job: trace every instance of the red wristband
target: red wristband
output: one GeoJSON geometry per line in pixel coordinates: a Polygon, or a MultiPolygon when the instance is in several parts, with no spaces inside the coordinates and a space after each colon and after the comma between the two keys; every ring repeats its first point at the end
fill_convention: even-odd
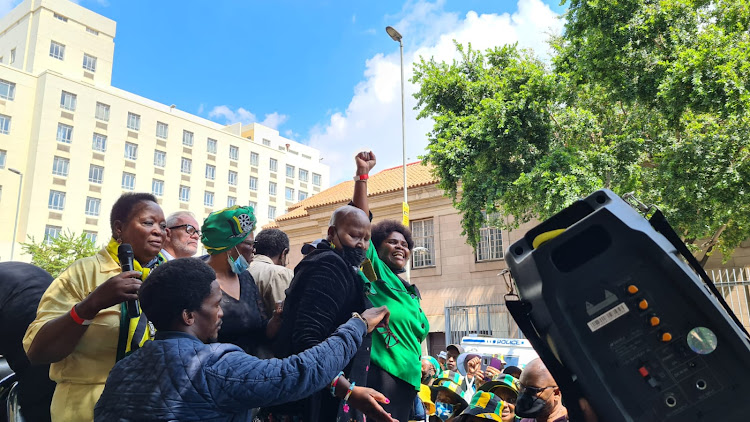
{"type": "Polygon", "coordinates": [[[362,174],[364,175],[359,175],[354,177],[354,180],[357,181],[363,181],[369,179],[369,175],[367,174],[362,174]]]}
{"type": "Polygon", "coordinates": [[[91,324],[92,320],[86,320],[80,317],[77,313],[75,308],[75,304],[71,309],[70,313],[69,314],[76,324],[80,325],[87,326],[91,324]]]}

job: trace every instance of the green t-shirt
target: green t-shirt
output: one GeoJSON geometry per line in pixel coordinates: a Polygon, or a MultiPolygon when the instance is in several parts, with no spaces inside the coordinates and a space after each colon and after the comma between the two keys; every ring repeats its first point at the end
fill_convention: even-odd
{"type": "MultiPolygon", "coordinates": [[[[371,360],[390,374],[414,386],[415,390],[419,391],[421,380],[421,343],[426,337],[429,330],[429,323],[420,305],[420,299],[413,285],[406,288],[398,276],[379,258],[374,244],[371,241],[367,253],[367,257],[371,262],[377,278],[372,284],[371,293],[368,297],[375,307],[386,305],[390,312],[390,328],[394,337],[386,337],[382,328],[376,329],[372,336],[372,345],[371,360]]],[[[360,276],[367,282],[365,275],[360,271],[360,276]]]]}

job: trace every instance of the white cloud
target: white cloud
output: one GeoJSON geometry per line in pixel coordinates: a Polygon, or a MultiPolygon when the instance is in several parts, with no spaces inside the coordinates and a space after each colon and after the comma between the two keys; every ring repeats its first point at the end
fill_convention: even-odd
{"type": "MultiPolygon", "coordinates": [[[[274,129],[278,130],[280,126],[288,120],[288,116],[277,112],[266,114],[263,121],[259,121],[255,114],[244,108],[240,107],[235,110],[226,105],[220,105],[212,108],[208,113],[208,117],[213,120],[228,125],[240,122],[243,124],[255,123],[256,122],[274,129]]],[[[198,113],[203,113],[203,104],[201,104],[198,113]]]]}
{"type": "MultiPolygon", "coordinates": [[[[428,143],[426,135],[434,125],[430,119],[416,120],[416,100],[412,97],[418,88],[409,82],[414,64],[421,56],[427,59],[432,57],[437,61],[450,61],[458,57],[453,43],[453,39],[462,44],[471,43],[474,49],[481,50],[500,45],[517,42],[521,48],[533,48],[539,57],[547,55],[548,49],[546,42],[551,34],[561,34],[563,23],[556,13],[539,0],[518,0],[516,12],[509,14],[478,14],[472,11],[461,17],[443,10],[443,1],[432,2],[422,1],[407,4],[399,15],[391,18],[397,22],[393,25],[404,37],[405,117],[407,156],[411,163],[424,153],[428,143]]],[[[329,120],[312,128],[309,135],[310,146],[320,149],[325,163],[331,166],[331,181],[342,181],[353,172],[353,155],[361,149],[372,149],[378,157],[378,170],[400,165],[402,158],[400,77],[399,52],[395,42],[390,54],[379,53],[367,60],[363,80],[355,87],[353,96],[345,111],[331,114],[329,120]]]]}
{"type": "Polygon", "coordinates": [[[278,130],[280,125],[284,124],[288,120],[288,116],[283,114],[279,114],[278,112],[274,112],[270,114],[266,114],[264,119],[261,123],[262,125],[270,127],[274,129],[278,130]]]}

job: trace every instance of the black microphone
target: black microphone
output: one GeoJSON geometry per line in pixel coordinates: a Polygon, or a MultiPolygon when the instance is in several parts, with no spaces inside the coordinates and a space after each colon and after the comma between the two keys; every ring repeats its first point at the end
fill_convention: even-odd
{"type": "MultiPolygon", "coordinates": [[[[134,269],[134,256],[132,248],[130,244],[121,244],[118,249],[118,257],[121,266],[122,272],[133,271],[134,269]]],[[[127,301],[127,313],[129,318],[139,317],[140,313],[138,299],[127,301]]]]}

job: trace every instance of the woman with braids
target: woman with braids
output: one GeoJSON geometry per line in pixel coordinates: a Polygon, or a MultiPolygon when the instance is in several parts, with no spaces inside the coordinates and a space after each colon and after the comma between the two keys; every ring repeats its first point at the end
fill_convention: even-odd
{"type": "Polygon", "coordinates": [[[51,406],[52,422],[77,421],[92,421],[94,406],[103,390],[106,379],[115,362],[141,346],[153,336],[153,329],[142,314],[138,317],[128,317],[126,302],[136,299],[141,282],[157,264],[156,258],[165,240],[165,217],[153,194],[129,193],[121,196],[112,207],[110,218],[112,237],[107,245],[93,256],[77,260],[53,281],[42,297],[38,307],[36,319],[30,325],[24,337],[24,347],[32,364],[50,364],[50,378],[57,383],[51,406]],[[119,244],[131,244],[134,256],[134,271],[122,272],[118,257],[119,244]]]}
{"type": "MultiPolygon", "coordinates": [[[[407,421],[421,383],[421,343],[426,337],[429,330],[429,323],[420,306],[421,297],[416,287],[399,276],[404,273],[414,246],[410,230],[398,222],[391,220],[385,220],[373,225],[370,246],[367,251],[367,257],[371,263],[374,271],[373,293],[368,296],[374,306],[387,306],[390,312],[389,329],[379,328],[372,336],[371,362],[367,380],[368,386],[381,392],[392,401],[383,408],[399,421],[407,421]]],[[[369,214],[367,195],[367,183],[369,172],[376,164],[375,155],[371,152],[361,152],[355,157],[356,165],[353,200],[353,205],[369,214]]],[[[363,268],[364,274],[369,273],[363,268]]]]}

